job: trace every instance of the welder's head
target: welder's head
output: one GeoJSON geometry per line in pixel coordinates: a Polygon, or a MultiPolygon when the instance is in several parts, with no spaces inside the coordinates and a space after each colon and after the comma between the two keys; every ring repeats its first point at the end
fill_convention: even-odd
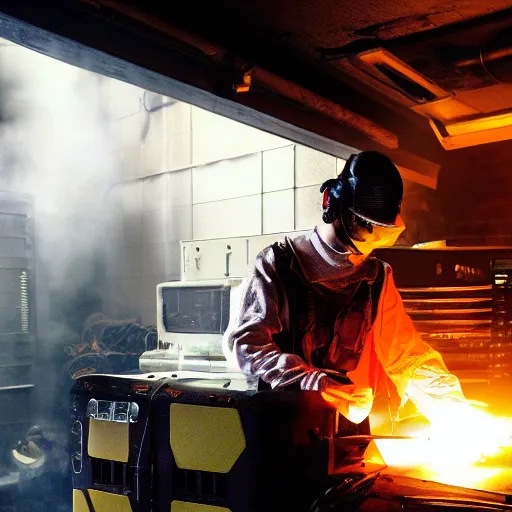
{"type": "Polygon", "coordinates": [[[375,248],[392,246],[405,228],[400,212],[403,193],[403,184],[398,169],[388,157],[377,152],[369,151],[350,156],[338,178],[325,181],[320,190],[323,194],[323,220],[327,223],[335,223],[343,232],[345,240],[360,254],[369,255],[375,248]]]}

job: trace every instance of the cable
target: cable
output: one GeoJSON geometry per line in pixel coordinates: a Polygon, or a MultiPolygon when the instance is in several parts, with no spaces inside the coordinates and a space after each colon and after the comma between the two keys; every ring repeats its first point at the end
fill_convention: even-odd
{"type": "Polygon", "coordinates": [[[143,93],[142,104],[146,112],[151,113],[155,112],[161,109],[166,107],[171,106],[177,103],[177,100],[176,100],[169,98],[169,101],[163,103],[154,107],[148,108],[146,103],[147,95],[152,92],[145,90],[143,93]]]}
{"type": "Polygon", "coordinates": [[[480,58],[480,62],[485,72],[495,81],[499,84],[503,84],[503,81],[497,78],[488,68],[485,62],[484,55],[483,57],[484,49],[484,45],[480,45],[480,51],[479,56],[480,58]]]}

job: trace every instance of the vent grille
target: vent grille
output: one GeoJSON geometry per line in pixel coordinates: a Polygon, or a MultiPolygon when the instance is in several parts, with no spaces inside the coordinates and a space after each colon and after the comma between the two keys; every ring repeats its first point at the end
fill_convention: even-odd
{"type": "Polygon", "coordinates": [[[97,486],[110,488],[113,490],[117,489],[122,492],[125,493],[133,490],[133,486],[134,476],[133,471],[129,468],[128,464],[115,461],[101,459],[91,458],[92,482],[97,486]]]}
{"type": "Polygon", "coordinates": [[[225,474],[188,470],[178,470],[176,474],[176,490],[181,494],[181,498],[193,501],[218,501],[222,502],[226,499],[227,493],[227,482],[225,474]]]}
{"type": "Polygon", "coordinates": [[[496,260],[495,267],[493,273],[493,294],[494,306],[491,325],[492,339],[491,348],[492,366],[493,372],[501,374],[512,375],[512,260],[496,260]]]}
{"type": "Polygon", "coordinates": [[[28,281],[28,275],[26,271],[22,271],[20,275],[20,279],[21,313],[21,328],[23,333],[28,333],[30,329],[29,318],[29,304],[28,281]]]}
{"type": "Polygon", "coordinates": [[[432,102],[438,98],[435,94],[406,76],[386,64],[376,64],[374,68],[382,74],[408,96],[420,103],[432,102]]]}
{"type": "Polygon", "coordinates": [[[442,354],[445,361],[450,370],[489,370],[492,358],[492,348],[491,325],[493,310],[493,300],[492,285],[487,286],[432,288],[409,288],[400,290],[406,311],[409,315],[421,337],[442,354]]]}
{"type": "Polygon", "coordinates": [[[389,92],[393,91],[401,96],[403,101],[412,102],[412,106],[417,106],[430,103],[449,96],[446,92],[424,76],[419,73],[397,57],[385,50],[380,48],[372,51],[364,52],[357,55],[355,59],[356,66],[379,82],[381,86],[385,86],[389,92]]]}

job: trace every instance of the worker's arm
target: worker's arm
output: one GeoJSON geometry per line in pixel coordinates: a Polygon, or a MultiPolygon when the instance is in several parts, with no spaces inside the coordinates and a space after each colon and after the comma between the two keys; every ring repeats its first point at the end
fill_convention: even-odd
{"type": "Polygon", "coordinates": [[[440,409],[451,404],[465,402],[459,381],[456,377],[448,371],[442,359],[441,355],[420,338],[410,318],[406,313],[402,300],[395,285],[390,267],[386,266],[386,276],[379,304],[378,312],[374,325],[374,343],[376,353],[385,371],[396,387],[403,403],[408,400],[412,401],[419,410],[423,414],[430,420],[437,416],[440,409]]]}
{"type": "Polygon", "coordinates": [[[299,385],[301,390],[322,391],[325,386],[326,374],[310,366],[299,355],[282,352],[273,340],[273,336],[283,331],[287,310],[287,304],[285,291],[276,271],[276,254],[271,246],[260,253],[249,276],[245,281],[241,297],[239,314],[230,337],[232,346],[242,372],[247,375],[259,377],[274,389],[291,385],[299,385]]]}

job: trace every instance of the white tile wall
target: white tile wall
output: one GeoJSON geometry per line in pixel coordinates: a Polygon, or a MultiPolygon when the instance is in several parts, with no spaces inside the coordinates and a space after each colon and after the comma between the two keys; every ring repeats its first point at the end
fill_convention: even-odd
{"type": "MultiPolygon", "coordinates": [[[[142,288],[139,292],[141,296],[143,307],[148,313],[152,311],[156,319],[156,286],[160,283],[165,282],[165,276],[163,275],[161,276],[154,276],[143,278],[142,283],[142,288]]],[[[151,319],[150,321],[154,326],[155,319],[151,319]]]]}
{"type": "Polygon", "coordinates": [[[110,96],[113,116],[118,119],[140,112],[141,108],[141,101],[143,90],[130,84],[120,81],[111,79],[110,84],[110,96]]]}
{"type": "Polygon", "coordinates": [[[318,185],[317,185],[295,189],[295,229],[299,230],[312,228],[316,225],[321,222],[322,209],[321,205],[322,201],[322,195],[320,194],[318,185]]]}
{"type": "Polygon", "coordinates": [[[182,102],[178,102],[165,108],[167,123],[167,133],[168,137],[179,133],[190,132],[192,124],[192,106],[182,102]]]}
{"type": "Polygon", "coordinates": [[[198,129],[211,130],[212,132],[216,132],[224,130],[229,130],[234,122],[229,119],[198,107],[192,106],[192,129],[198,129]]]}
{"type": "Polygon", "coordinates": [[[137,313],[141,310],[142,302],[142,296],[141,292],[143,279],[130,277],[128,278],[124,278],[119,281],[120,287],[120,291],[121,297],[119,298],[122,303],[127,304],[130,309],[135,313],[137,313]]]}
{"type": "Polygon", "coordinates": [[[289,142],[276,136],[255,129],[246,125],[239,125],[236,131],[236,135],[237,147],[238,147],[248,153],[274,149],[290,144],[289,142]]]}
{"type": "Polygon", "coordinates": [[[119,264],[119,272],[121,277],[126,278],[138,278],[142,277],[142,248],[139,246],[123,247],[119,255],[120,259],[119,264]]]}
{"type": "Polygon", "coordinates": [[[192,169],[186,169],[186,170],[169,173],[168,192],[168,202],[171,207],[189,205],[192,203],[192,169]]]}
{"type": "Polygon", "coordinates": [[[338,158],[336,158],[336,176],[338,176],[342,171],[346,163],[346,160],[338,158]]]}
{"type": "Polygon", "coordinates": [[[167,148],[166,113],[165,108],[151,113],[143,111],[143,129],[142,152],[142,156],[141,177],[163,172],[167,170],[167,148]]]}
{"type": "Polygon", "coordinates": [[[261,234],[261,226],[262,222],[261,209],[261,195],[255,195],[246,197],[208,203],[194,205],[193,210],[193,239],[223,238],[240,236],[261,234]]]}
{"type": "Polygon", "coordinates": [[[118,241],[111,239],[108,243],[105,250],[106,266],[106,270],[108,279],[119,279],[121,276],[120,266],[119,263],[124,247],[122,247],[117,243],[118,241]]]}
{"type": "Polygon", "coordinates": [[[167,244],[161,242],[160,244],[144,245],[142,249],[142,275],[144,278],[153,277],[162,277],[166,275],[166,250],[167,244]]]}
{"type": "Polygon", "coordinates": [[[213,130],[201,127],[192,129],[192,163],[196,165],[201,165],[220,160],[235,157],[248,152],[239,149],[238,144],[239,140],[234,140],[232,134],[233,129],[217,129],[213,130]]]}
{"type": "Polygon", "coordinates": [[[192,122],[193,136],[193,163],[199,165],[218,160],[231,158],[247,154],[289,145],[289,141],[253,128],[248,126],[199,109],[193,108],[192,122]]]}
{"type": "Polygon", "coordinates": [[[107,161],[105,163],[106,168],[112,184],[118,183],[123,180],[123,151],[122,147],[121,147],[110,152],[107,157],[107,161]]]}
{"type": "Polygon", "coordinates": [[[141,164],[142,158],[142,149],[141,144],[123,148],[123,177],[126,181],[132,179],[139,177],[140,173],[141,164]]]}
{"type": "MultiPolygon", "coordinates": [[[[165,252],[166,260],[165,268],[166,270],[165,277],[165,281],[179,280],[181,271],[180,267],[181,261],[180,248],[180,244],[178,240],[167,243],[165,252]]],[[[190,235],[191,238],[191,232],[190,235]]]]}
{"type": "Polygon", "coordinates": [[[0,46],[15,46],[15,43],[12,42],[6,39],[2,38],[0,38],[0,46]]]}
{"type": "Polygon", "coordinates": [[[124,215],[128,216],[133,214],[140,213],[142,209],[142,202],[143,184],[140,180],[119,185],[117,188],[121,197],[122,206],[124,215]]]}
{"type": "Polygon", "coordinates": [[[159,282],[180,279],[180,253],[179,240],[241,237],[311,228],[321,221],[321,196],[318,186],[325,180],[336,176],[343,169],[344,161],[285,140],[181,102],[152,114],[150,126],[146,139],[142,141],[144,114],[140,105],[141,90],[121,83],[113,86],[112,91],[117,94],[113,101],[117,118],[117,133],[112,133],[113,148],[117,138],[122,144],[123,157],[122,174],[124,179],[142,177],[146,179],[122,187],[119,192],[122,208],[122,233],[112,225],[111,243],[121,247],[116,273],[123,275],[122,287],[129,296],[129,303],[142,317],[144,322],[155,323],[155,287],[159,282]],[[150,177],[159,171],[165,174],[150,177]]]}
{"type": "Polygon", "coordinates": [[[280,191],[263,194],[263,234],[276,233],[294,230],[294,189],[280,191]]]}
{"type": "Polygon", "coordinates": [[[121,187],[115,187],[109,190],[105,196],[105,209],[102,213],[107,217],[106,222],[113,217],[120,217],[124,214],[121,193],[121,187]]]}
{"type": "Polygon", "coordinates": [[[168,206],[168,193],[169,175],[168,173],[146,178],[142,181],[142,197],[143,201],[142,206],[144,211],[149,211],[163,209],[168,206]]]}
{"type": "Polygon", "coordinates": [[[295,156],[295,182],[297,187],[309,186],[315,184],[321,184],[326,180],[336,176],[336,158],[332,156],[320,152],[297,144],[295,156]]]}
{"type": "Polygon", "coordinates": [[[143,245],[148,245],[162,243],[167,241],[167,235],[166,231],[167,223],[167,213],[166,209],[161,209],[157,210],[143,212],[142,216],[143,228],[143,235],[142,237],[143,245]]]}
{"type": "Polygon", "coordinates": [[[233,239],[211,239],[203,241],[199,240],[184,243],[182,248],[184,259],[183,278],[189,281],[217,279],[227,277],[226,272],[231,277],[242,277],[246,274],[247,268],[247,237],[240,237],[233,239]]]}
{"type": "Polygon", "coordinates": [[[290,141],[267,132],[260,131],[251,127],[246,127],[252,131],[254,137],[253,142],[253,151],[258,151],[269,150],[278,148],[290,145],[290,141]]]}
{"type": "Polygon", "coordinates": [[[263,192],[271,192],[281,190],[289,189],[294,187],[295,148],[293,144],[285,147],[272,150],[264,151],[262,156],[263,160],[263,192]]]}
{"type": "Polygon", "coordinates": [[[181,240],[188,240],[192,238],[192,204],[172,207],[167,209],[166,226],[166,242],[175,242],[181,240]]]}
{"type": "Polygon", "coordinates": [[[109,120],[109,124],[107,128],[106,128],[108,140],[110,147],[113,151],[118,150],[122,153],[123,143],[123,139],[122,132],[120,128],[120,122],[117,120],[109,120]]]}
{"type": "Polygon", "coordinates": [[[192,136],[192,132],[182,132],[168,136],[167,141],[167,162],[168,170],[179,169],[188,166],[192,163],[191,152],[192,136]]]}
{"type": "Polygon", "coordinates": [[[193,204],[222,200],[261,193],[262,184],[261,159],[261,153],[256,154],[250,155],[244,157],[221,161],[210,165],[194,168],[192,172],[193,180],[192,188],[193,192],[193,204]]]}
{"type": "Polygon", "coordinates": [[[128,148],[134,146],[140,146],[143,142],[143,130],[145,115],[141,112],[134,114],[132,114],[117,121],[118,126],[120,127],[121,137],[123,148],[128,148]]]}
{"type": "Polygon", "coordinates": [[[180,279],[180,247],[178,242],[173,242],[144,246],[142,254],[142,264],[143,286],[142,292],[145,308],[154,310],[156,306],[155,297],[155,288],[158,283],[180,279]]]}
{"type": "Polygon", "coordinates": [[[106,241],[106,246],[107,251],[111,249],[113,251],[124,244],[124,218],[121,213],[121,215],[111,215],[105,219],[106,241]]]}
{"type": "Polygon", "coordinates": [[[125,215],[123,219],[123,246],[140,246],[142,243],[142,213],[132,213],[134,214],[125,215]]]}

